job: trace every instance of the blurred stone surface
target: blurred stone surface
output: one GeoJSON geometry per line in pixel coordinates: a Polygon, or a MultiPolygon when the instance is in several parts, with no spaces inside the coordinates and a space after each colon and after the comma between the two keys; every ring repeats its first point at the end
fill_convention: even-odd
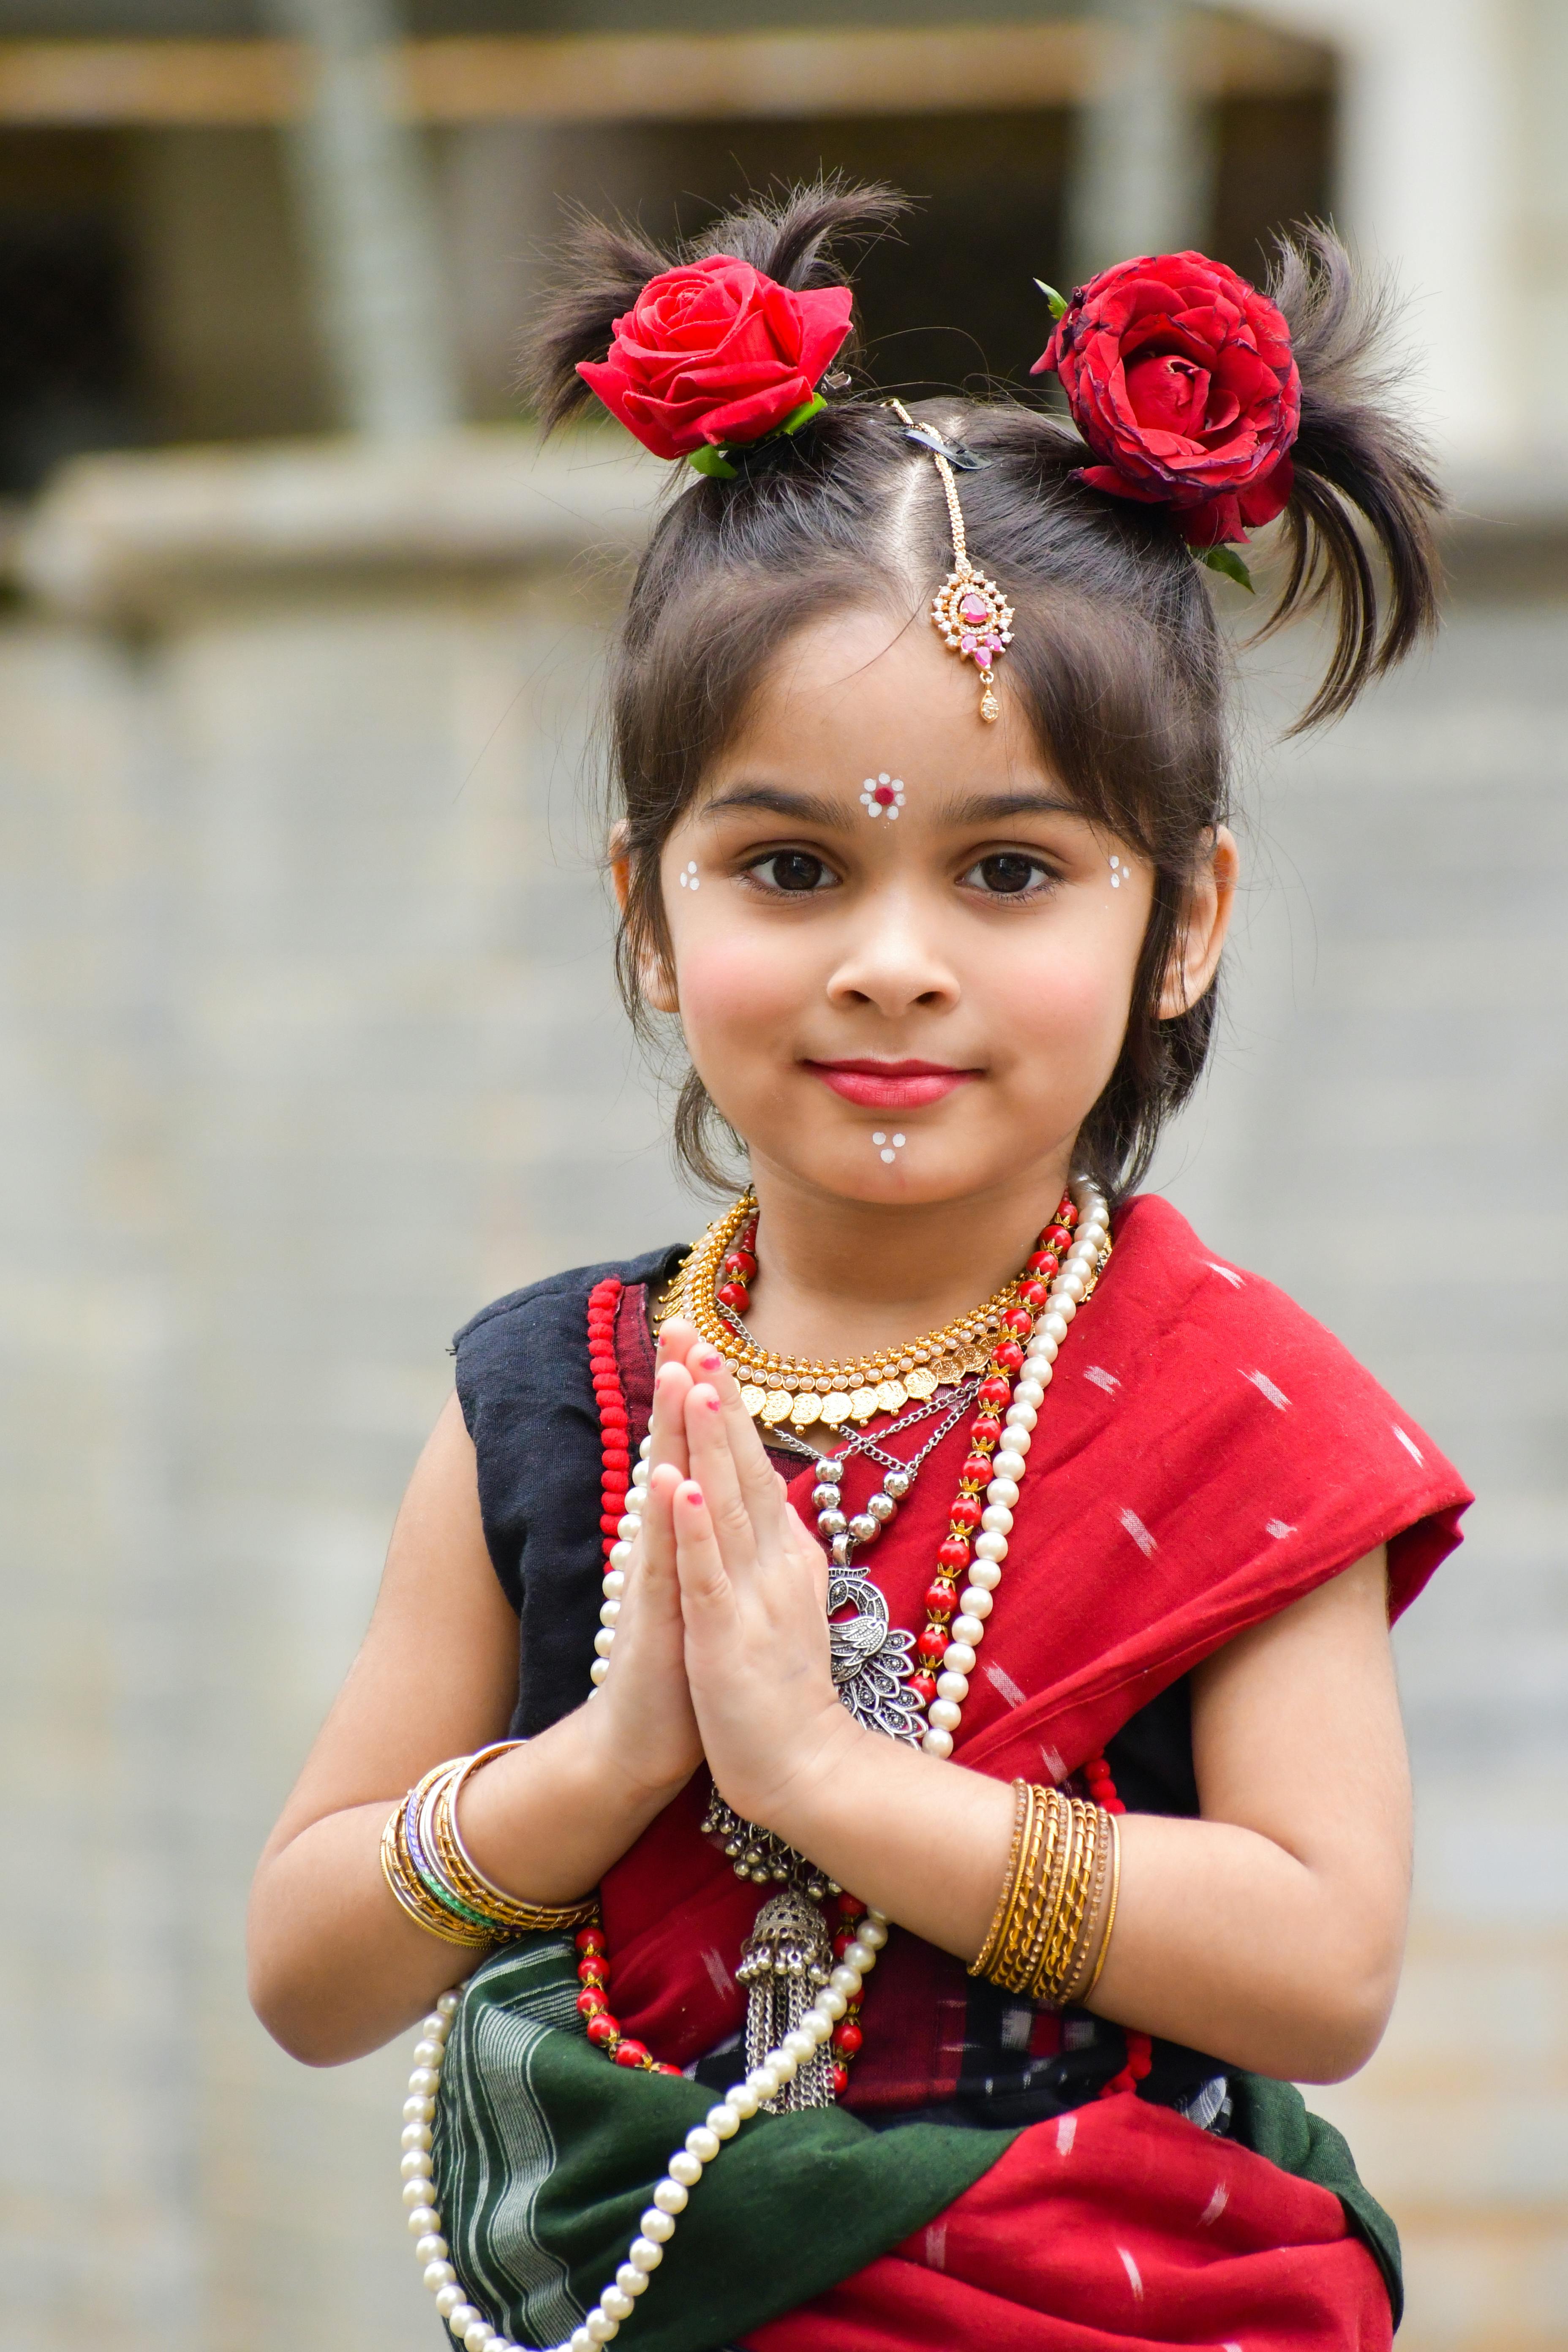
{"type": "MultiPolygon", "coordinates": [[[[458,459],[486,550],[454,543],[439,462],[383,499],[321,452],[269,502],[261,459],[205,460],[229,521],[184,565],[158,522],[190,488],[140,460],[66,481],[38,526],[62,598],[0,628],[0,1433],[7,1524],[0,1693],[7,1906],[0,1978],[14,2034],[0,2213],[3,2352],[88,2339],[111,2352],[230,2352],[438,2343],[392,2186],[402,2053],[322,2075],[284,2059],[248,2015],[240,1965],[243,1899],[253,1858],[360,1634],[397,1495],[448,1381],[446,1339],[472,1307],[537,1273],[691,1231],[609,982],[591,737],[598,653],[642,492],[603,499],[598,451],[520,488],[518,444],[458,459]],[[335,569],[316,502],[353,521],[335,569]]],[[[1568,2344],[1568,1714],[1563,1316],[1568,1292],[1562,906],[1568,856],[1568,604],[1464,604],[1437,651],[1315,745],[1281,752],[1258,731],[1245,780],[1251,867],[1217,1067],[1157,1176],[1217,1247],[1285,1284],[1365,1359],[1479,1486],[1470,1539],[1398,1635],[1421,1810],[1417,1916],[1405,1990],[1386,2045],[1357,2083],[1320,2094],[1407,2232],[1410,2352],[1537,2352],[1568,2344]]],[[[1261,679],[1266,719],[1289,678],[1261,679]]]]}
{"type": "MultiPolygon", "coordinates": [[[[1228,1012],[1212,1082],[1164,1152],[1159,1180],[1215,1244],[1279,1282],[1340,1335],[1460,1466],[1478,1493],[1466,1539],[1395,1635],[1419,1802],[1415,1920],[1399,2005],[1384,2046],[1354,2083],[1308,2094],[1349,2136],[1365,2178],[1402,2223],[1409,2276],[1408,2352],[1523,2352],[1568,2344],[1568,1076],[1560,1012],[1568,961],[1562,903],[1568,862],[1568,601],[1462,601],[1435,651],[1382,687],[1349,721],[1310,744],[1282,751],[1258,735],[1245,787],[1250,872],[1228,983],[1228,1012]]],[[[1264,714],[1279,712],[1290,678],[1274,671],[1261,696],[1264,714]]]]}

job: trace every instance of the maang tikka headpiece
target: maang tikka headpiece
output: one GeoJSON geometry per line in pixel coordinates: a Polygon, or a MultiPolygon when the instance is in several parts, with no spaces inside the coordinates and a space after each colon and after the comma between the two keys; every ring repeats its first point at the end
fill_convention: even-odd
{"type": "Polygon", "coordinates": [[[954,567],[931,601],[931,621],[948,646],[961,658],[974,659],[983,687],[979,713],[984,723],[994,723],[1000,714],[994,689],[994,662],[1012,641],[1013,609],[995,583],[975,569],[968,555],[966,533],[954,477],[955,463],[968,469],[981,462],[946,443],[932,428],[917,425],[902,404],[895,399],[889,404],[906,427],[906,436],[931,452],[942,480],[951,520],[954,567]]]}

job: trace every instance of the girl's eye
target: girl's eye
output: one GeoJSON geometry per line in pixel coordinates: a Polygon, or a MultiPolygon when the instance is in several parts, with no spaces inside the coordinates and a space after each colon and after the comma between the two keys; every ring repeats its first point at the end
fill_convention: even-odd
{"type": "Polygon", "coordinates": [[[1021,852],[993,854],[978,861],[963,878],[997,897],[1020,897],[1049,884],[1055,877],[1051,868],[1042,860],[1021,852]]]}
{"type": "Polygon", "coordinates": [[[811,853],[798,850],[787,850],[774,853],[758,862],[749,870],[768,887],[782,892],[801,895],[812,893],[833,882],[835,877],[823,860],[811,853]]]}

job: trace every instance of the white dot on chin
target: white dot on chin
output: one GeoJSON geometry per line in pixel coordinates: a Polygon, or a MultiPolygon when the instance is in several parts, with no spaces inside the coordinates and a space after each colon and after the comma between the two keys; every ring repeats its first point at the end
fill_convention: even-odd
{"type": "Polygon", "coordinates": [[[882,1131],[875,1131],[871,1139],[876,1146],[882,1146],[887,1140],[886,1134],[882,1131]]]}
{"type": "Polygon", "coordinates": [[[884,1163],[891,1163],[895,1158],[895,1153],[892,1149],[885,1148],[880,1151],[880,1157],[884,1163]]]}
{"type": "Polygon", "coordinates": [[[895,1148],[902,1148],[906,1141],[906,1137],[900,1133],[895,1133],[891,1139],[895,1148]]]}

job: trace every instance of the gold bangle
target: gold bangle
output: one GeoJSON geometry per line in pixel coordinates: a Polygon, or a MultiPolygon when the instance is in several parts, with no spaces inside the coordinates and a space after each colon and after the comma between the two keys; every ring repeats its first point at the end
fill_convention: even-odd
{"type": "Polygon", "coordinates": [[[1082,1914],[1070,1952],[1055,1982],[1042,1988],[1058,2007],[1082,2004],[1098,1982],[1109,1945],[1119,1884],[1120,1834],[1116,1818],[1103,1808],[1093,1807],[1094,1849],[1091,1866],[1086,1869],[1082,1888],[1082,1914]]]}
{"type": "Polygon", "coordinates": [[[1078,1827],[1071,1801],[1058,1789],[1041,1794],[1052,1808],[1056,1836],[1047,1868],[1043,1867],[1035,1908],[1034,1933],[1020,1953],[1008,1989],[1030,1998],[1037,1997],[1033,1990],[1052,1945],[1065,1893],[1069,1884],[1078,1827]]]}
{"type": "Polygon", "coordinates": [[[402,1910],[426,1932],[448,1944],[469,1949],[482,1949],[495,1939],[464,1928],[457,1919],[443,1914],[417,1878],[406,1856],[402,1835],[405,1799],[389,1814],[381,1837],[381,1865],[388,1888],[402,1910]]]}
{"type": "Polygon", "coordinates": [[[1110,1853],[1110,1890],[1104,1927],[1100,1934],[1099,1953],[1088,1983],[1079,1996],[1080,2002],[1086,2002],[1096,1989],[1107,1958],[1115,1920],[1119,1891],[1120,1869],[1120,1824],[1116,1816],[1108,1813],[1110,1853]]]}
{"type": "Polygon", "coordinates": [[[446,1873],[436,1837],[435,1812],[443,1790],[466,1759],[459,1758],[444,1761],[424,1775],[408,1795],[394,1840],[407,1879],[418,1887],[423,1902],[438,1916],[455,1921],[474,1940],[499,1941],[503,1932],[485,1907],[466,1902],[446,1873]]]}
{"type": "Polygon", "coordinates": [[[1024,1832],[1003,1898],[1004,1920],[999,1940],[984,1973],[1003,1990],[1019,1991],[1027,1980],[1031,1958],[1049,1923],[1049,1889],[1060,1865],[1062,1819],[1057,1791],[1036,1785],[1026,1789],[1027,1805],[1024,1832]]]}
{"type": "Polygon", "coordinates": [[[1005,1990],[1018,1991],[1026,1979],[1029,1959],[1049,1915],[1047,1909],[1049,1889],[1058,1864],[1062,1822],[1055,1793],[1037,1785],[1032,1790],[1033,1808],[1030,1835],[1026,1837],[1008,1931],[997,1958],[990,1972],[991,1979],[1005,1990]]]}
{"type": "Polygon", "coordinates": [[[438,1787],[431,1807],[432,1828],[442,1868],[457,1894],[468,1906],[491,1917],[500,1932],[514,1936],[578,1927],[597,1916],[597,1895],[577,1899],[568,1905],[537,1905],[527,1902],[493,1885],[477,1867],[463,1843],[457,1815],[457,1800],[468,1775],[490,1760],[525,1743],[510,1740],[497,1743],[468,1759],[438,1787]]]}
{"type": "Polygon", "coordinates": [[[1094,1961],[1103,1915],[1108,1867],[1109,1838],[1103,1823],[1097,1822],[1095,1849],[1082,1918],[1062,1975],[1059,2006],[1073,2006],[1094,1961]]]}
{"type": "Polygon", "coordinates": [[[1063,2005],[1064,1990],[1071,1976],[1091,1897],[1099,1843],[1095,1809],[1080,1805],[1075,1808],[1076,1834],[1073,1866],[1064,1889],[1063,1899],[1049,1948],[1044,1957],[1037,1994],[1058,2007],[1063,2005]]]}
{"type": "Polygon", "coordinates": [[[1086,1994],[1097,1981],[1109,1937],[1119,1879],[1119,1839],[1113,1818],[1101,1808],[1056,1789],[1015,1782],[1015,1828],[1007,1871],[986,1939],[969,1973],[984,1976],[1003,1990],[1064,2007],[1083,1982],[1086,1994]]]}
{"type": "Polygon", "coordinates": [[[1040,1878],[1040,1857],[1043,1849],[1047,1851],[1053,1824],[1037,1789],[1031,1785],[1026,1832],[1012,1888],[1006,1925],[999,1948],[989,1972],[994,1980],[1005,1981],[1016,1965],[1017,1952],[1033,1932],[1032,1905],[1040,1878]]]}
{"type": "Polygon", "coordinates": [[[473,1944],[496,1941],[493,1923],[484,1915],[467,1906],[445,1880],[435,1851],[430,1815],[433,1799],[456,1766],[456,1759],[437,1766],[421,1778],[406,1799],[394,1829],[393,1848],[405,1885],[411,1890],[432,1923],[440,1922],[473,1944]]]}
{"type": "Polygon", "coordinates": [[[971,1977],[985,1976],[1000,1945],[1010,1915],[1017,1881],[1018,1865],[1026,1825],[1032,1810],[1033,1798],[1029,1785],[1020,1779],[1012,1782],[1015,1801],[1015,1818],[1007,1865],[990,1927],[980,1951],[968,1971],[971,1977]]]}
{"type": "Polygon", "coordinates": [[[449,1872],[438,1824],[441,1802],[462,1759],[454,1759],[420,1784],[422,1793],[411,1799],[401,1834],[426,1891],[437,1906],[493,1940],[501,1940],[509,1931],[488,1906],[469,1898],[449,1872]],[[411,1820],[417,1827],[418,1851],[414,1850],[410,1837],[411,1820]]]}
{"type": "Polygon", "coordinates": [[[1061,2005],[1061,1989],[1068,1977],[1084,1916],[1092,1875],[1096,1837],[1096,1808],[1070,1798],[1071,1836],[1057,1898],[1052,1906],[1049,1928],[1028,1989],[1032,1998],[1061,2005]]]}

